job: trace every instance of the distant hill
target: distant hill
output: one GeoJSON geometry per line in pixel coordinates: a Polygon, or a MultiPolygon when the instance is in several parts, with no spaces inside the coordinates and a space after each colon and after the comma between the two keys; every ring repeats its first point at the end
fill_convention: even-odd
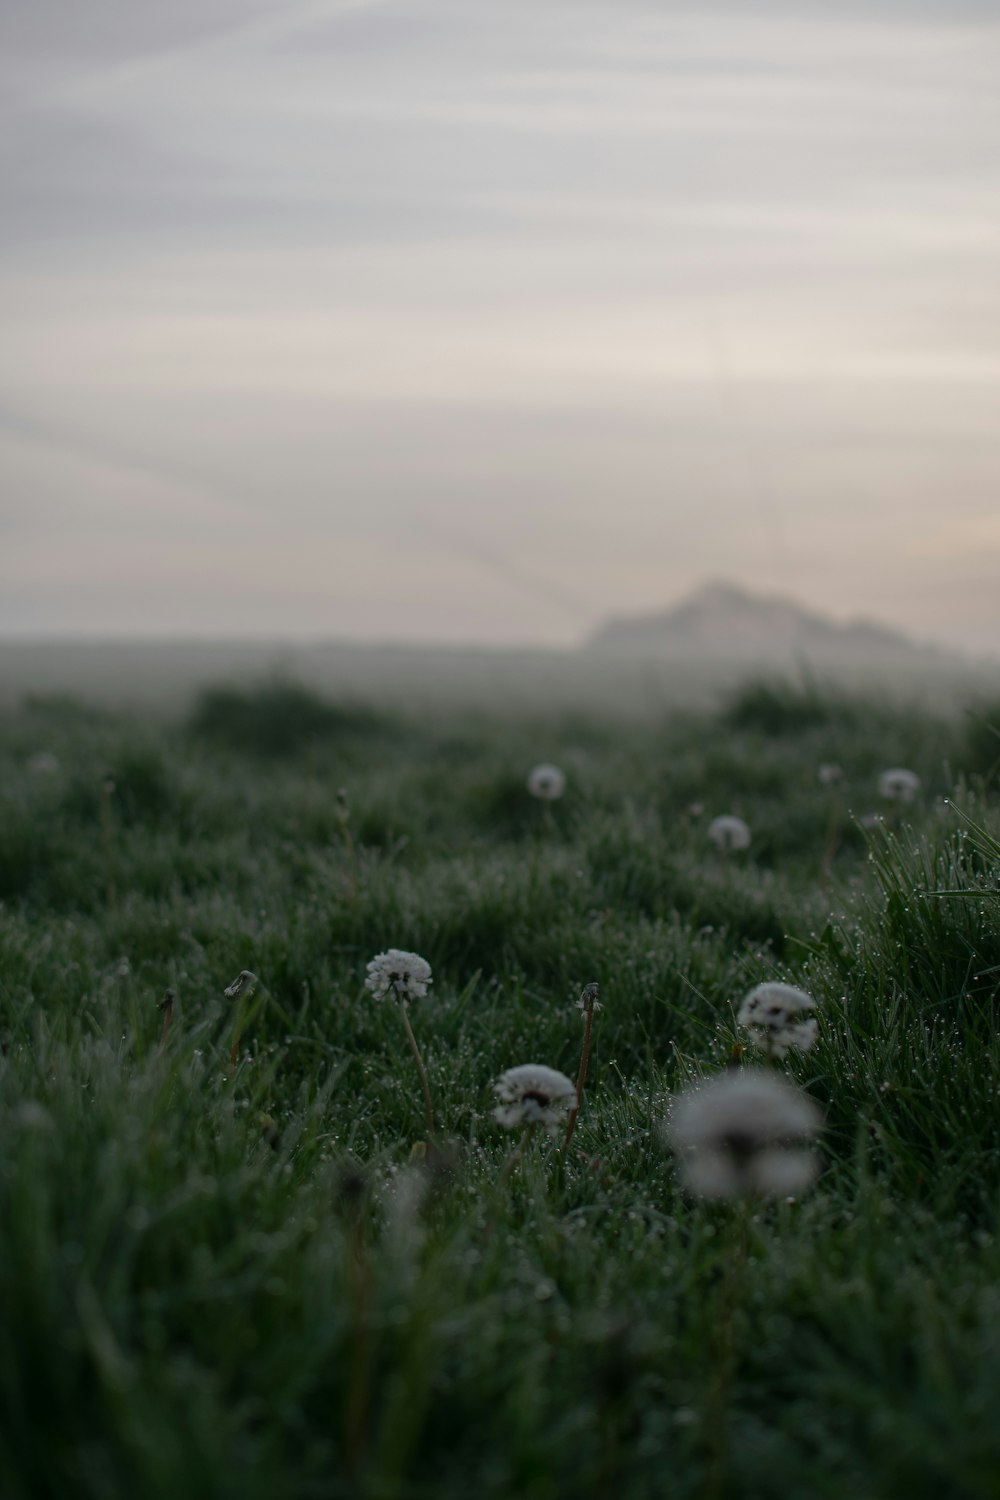
{"type": "Polygon", "coordinates": [[[841,624],[786,599],[756,595],[728,584],[712,584],[674,608],[662,612],[609,620],[581,648],[525,649],[327,641],[97,640],[76,639],[0,640],[0,715],[25,698],[67,695],[84,702],[173,714],[189,711],[196,694],[208,687],[280,680],[302,683],[335,701],[439,715],[462,709],[501,714],[521,712],[542,716],[579,712],[644,717],[675,707],[709,707],[740,684],[762,675],[798,679],[813,670],[821,681],[946,710],[1000,695],[1000,662],[979,660],[918,643],[881,625],[863,621],[841,624]]]}
{"type": "Polygon", "coordinates": [[[950,658],[968,665],[965,657],[914,641],[895,630],[865,619],[842,624],[783,597],[758,595],[731,584],[713,582],[676,606],[661,612],[611,618],[586,641],[583,649],[605,655],[659,659],[681,657],[778,667],[809,663],[835,668],[934,662],[941,666],[950,658]]]}

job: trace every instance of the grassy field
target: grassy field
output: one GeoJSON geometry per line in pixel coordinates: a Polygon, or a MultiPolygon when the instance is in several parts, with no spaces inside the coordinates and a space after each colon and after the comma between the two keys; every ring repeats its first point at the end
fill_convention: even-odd
{"type": "Polygon", "coordinates": [[[782,1497],[995,1497],[1000,1479],[1000,1040],[1000,825],[994,788],[1000,738],[981,720],[952,721],[805,688],[750,687],[717,712],[646,725],[460,717],[433,723],[329,706],[278,683],[257,693],[209,694],[188,722],[166,725],[43,699],[0,723],[0,1493],[8,1500],[338,1497],[782,1497]],[[774,1064],[822,1107],[821,1174],[808,1192],[766,1200],[705,1202],[683,1193],[663,1130],[672,1093],[731,1060],[744,991],[772,977],[802,985],[817,1001],[818,1045],[774,1064]],[[538,1061],[576,1077],[584,1025],[575,1000],[589,982],[601,985],[586,1090],[571,1147],[540,1133],[511,1166],[518,1140],[494,1121],[492,1082],[509,1066],[538,1061]],[[398,1003],[365,990],[366,963],[388,947],[417,951],[432,965],[433,985],[407,1012],[426,1062],[435,1120],[432,1136],[398,1003]],[[722,859],[705,831],[719,813],[738,813],[753,831],[749,850],[722,859]],[[525,777],[539,760],[561,766],[568,789],[554,804],[530,798],[525,777]],[[908,807],[878,798],[880,772],[910,766],[922,789],[908,807]],[[260,978],[248,1005],[222,994],[244,968],[260,978]],[[821,763],[843,767],[840,786],[819,785],[821,763]]]}

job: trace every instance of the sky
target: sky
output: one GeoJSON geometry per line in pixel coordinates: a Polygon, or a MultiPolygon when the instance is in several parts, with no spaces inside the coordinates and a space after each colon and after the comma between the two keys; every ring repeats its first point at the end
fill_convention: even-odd
{"type": "Polygon", "coordinates": [[[573,645],[608,616],[665,608],[711,579],[787,595],[842,620],[863,615],[972,651],[996,651],[1000,624],[1000,7],[992,0],[732,4],[618,0],[119,0],[4,2],[0,22],[0,636],[233,636],[573,645]]]}

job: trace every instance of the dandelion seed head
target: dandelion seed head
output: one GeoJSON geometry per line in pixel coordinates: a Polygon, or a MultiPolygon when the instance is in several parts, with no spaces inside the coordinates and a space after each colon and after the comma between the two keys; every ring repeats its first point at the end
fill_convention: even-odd
{"type": "Polygon", "coordinates": [[[563,1122],[566,1111],[575,1107],[577,1100],[574,1083],[561,1072],[540,1064],[525,1064],[506,1070],[493,1085],[498,1104],[493,1117],[508,1130],[529,1125],[542,1125],[550,1131],[557,1131],[563,1122]]]}
{"type": "Polygon", "coordinates": [[[366,988],[377,998],[391,997],[402,1003],[425,996],[432,981],[432,971],[427,961],[416,953],[392,948],[374,957],[367,966],[366,988]]]}
{"type": "Polygon", "coordinates": [[[746,849],[751,844],[751,832],[745,820],[733,815],[721,815],[711,821],[707,830],[708,838],[722,851],[733,851],[746,849]]]}
{"type": "Polygon", "coordinates": [[[818,1107],[801,1089],[761,1068],[726,1073],[688,1088],[673,1098],[667,1129],[668,1140],[679,1158],[683,1182],[690,1191],[703,1197],[724,1198],[752,1194],[783,1196],[806,1188],[819,1170],[815,1156],[793,1144],[814,1136],[823,1124],[818,1107]]]}
{"type": "Polygon", "coordinates": [[[763,1196],[785,1196],[802,1191],[813,1182],[818,1170],[818,1162],[814,1155],[805,1150],[768,1149],[755,1153],[742,1163],[725,1151],[707,1150],[692,1154],[683,1164],[683,1179],[688,1190],[700,1197],[719,1199],[730,1198],[751,1194],[763,1196]]]}
{"type": "Polygon", "coordinates": [[[39,1130],[48,1130],[54,1128],[55,1122],[47,1109],[37,1101],[32,1099],[22,1101],[13,1108],[12,1115],[13,1122],[28,1129],[39,1130]]]}
{"type": "Polygon", "coordinates": [[[781,1057],[792,1048],[805,1052],[813,1046],[818,1036],[818,1022],[806,1013],[815,1009],[816,1003],[807,992],[796,986],[779,981],[767,981],[751,989],[744,997],[737,1018],[737,1024],[749,1030],[757,1043],[764,1046],[774,1055],[781,1057]]]}
{"type": "Polygon", "coordinates": [[[842,767],[835,763],[822,763],[818,768],[817,776],[820,784],[825,787],[830,787],[840,784],[844,779],[844,773],[842,767]]]}
{"type": "Polygon", "coordinates": [[[50,751],[41,750],[31,754],[26,763],[28,771],[34,775],[52,775],[58,772],[60,764],[57,756],[50,751]]]}
{"type": "Polygon", "coordinates": [[[527,779],[527,789],[532,796],[545,801],[557,800],[564,794],[566,786],[566,777],[560,768],[550,763],[540,763],[532,768],[527,779]]]}
{"type": "Polygon", "coordinates": [[[399,1170],[383,1185],[382,1196],[385,1207],[388,1234],[399,1248],[418,1248],[423,1236],[420,1220],[429,1192],[430,1176],[422,1165],[410,1165],[399,1170]]]}
{"type": "Polygon", "coordinates": [[[363,1168],[350,1161],[345,1161],[338,1172],[333,1187],[333,1193],[335,1205],[350,1217],[356,1217],[362,1207],[369,1188],[369,1179],[363,1168]]]}
{"type": "Polygon", "coordinates": [[[888,769],[881,774],[878,781],[879,795],[887,799],[905,803],[912,803],[916,798],[920,790],[920,779],[913,771],[906,768],[897,767],[888,769]]]}

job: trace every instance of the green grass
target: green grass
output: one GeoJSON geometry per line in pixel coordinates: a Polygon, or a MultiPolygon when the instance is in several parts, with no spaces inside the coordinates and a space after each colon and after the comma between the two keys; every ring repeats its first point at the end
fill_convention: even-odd
{"type": "Polygon", "coordinates": [[[714,717],[679,716],[656,727],[468,719],[432,725],[339,713],[282,687],[290,734],[270,732],[268,692],[243,694],[238,734],[223,714],[171,726],[35,701],[0,724],[0,1492],[9,1500],[337,1497],[687,1497],[994,1497],[1000,1464],[1000,1312],[997,1214],[1000,1195],[1000,818],[982,744],[963,724],[768,683],[739,695],[714,717]],[[680,1192],[661,1131],[670,1092],[727,1061],[743,990],[768,976],[803,984],[820,1003],[820,1044],[782,1065],[824,1108],[823,1175],[799,1200],[739,1206],[693,1202],[680,1192]],[[583,1027],[573,1000],[591,979],[602,985],[587,1092],[568,1161],[542,1139],[501,1185],[511,1141],[492,1121],[491,1081],[507,1066],[539,1060],[575,1076],[583,1027]],[[434,967],[434,986],[410,1011],[427,1064],[441,1139],[423,1158],[410,1151],[425,1135],[419,1083],[395,1006],[364,991],[366,961],[389,945],[419,951],[434,967]],[[923,779],[921,801],[865,833],[880,769],[909,764],[923,779]],[[222,991],[244,967],[261,976],[263,1003],[244,1036],[239,1069],[227,1066],[234,1017],[222,991]],[[752,848],[721,864],[704,829],[722,811],[747,818],[752,848]],[[529,767],[543,759],[563,766],[570,785],[550,816],[523,788],[529,767]],[[819,787],[817,765],[835,760],[846,772],[841,790],[819,787]],[[177,999],[165,1045],[157,1002],[169,985],[177,999]]]}

